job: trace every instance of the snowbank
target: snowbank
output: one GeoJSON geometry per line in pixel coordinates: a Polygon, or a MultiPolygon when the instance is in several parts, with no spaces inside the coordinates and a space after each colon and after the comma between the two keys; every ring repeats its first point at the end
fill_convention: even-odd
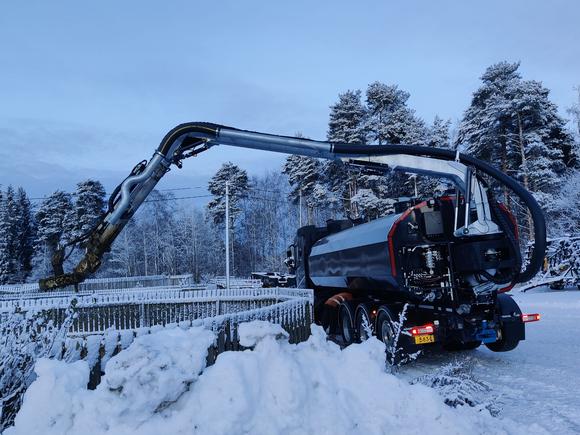
{"type": "MultiPolygon", "coordinates": [[[[88,378],[88,365],[84,362],[67,363],[44,359],[37,364],[38,378],[28,390],[14,427],[7,430],[5,435],[54,434],[190,434],[375,434],[409,434],[524,433],[531,430],[468,408],[449,408],[435,391],[422,385],[411,385],[386,372],[384,346],[375,339],[343,349],[326,340],[322,330],[314,326],[312,337],[305,343],[290,346],[279,327],[261,322],[253,322],[240,328],[241,341],[256,346],[253,350],[221,353],[214,365],[204,370],[207,348],[214,338],[211,332],[198,328],[186,330],[175,328],[140,337],[127,349],[108,361],[104,380],[94,392],[85,389],[88,378]]],[[[543,432],[535,426],[534,433],[543,432]]]]}

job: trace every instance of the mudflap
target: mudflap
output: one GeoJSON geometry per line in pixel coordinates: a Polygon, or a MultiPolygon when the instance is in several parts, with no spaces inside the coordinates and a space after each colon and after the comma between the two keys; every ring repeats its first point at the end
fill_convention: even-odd
{"type": "Polygon", "coordinates": [[[499,294],[497,297],[497,307],[499,320],[504,337],[511,341],[512,340],[519,340],[517,341],[525,340],[525,324],[521,319],[522,311],[512,297],[506,294],[499,294]]]}

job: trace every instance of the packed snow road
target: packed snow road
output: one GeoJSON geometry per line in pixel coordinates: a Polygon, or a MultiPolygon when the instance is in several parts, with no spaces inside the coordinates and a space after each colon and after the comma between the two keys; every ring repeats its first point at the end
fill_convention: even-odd
{"type": "Polygon", "coordinates": [[[530,293],[514,293],[514,297],[524,313],[542,313],[542,321],[526,325],[526,339],[513,351],[505,353],[493,353],[483,346],[474,351],[453,354],[436,352],[425,355],[415,363],[401,368],[399,375],[409,380],[424,375],[436,372],[446,364],[465,365],[471,367],[473,378],[486,383],[491,388],[479,400],[496,402],[502,408],[500,415],[526,425],[536,423],[552,434],[580,434],[580,334],[578,330],[580,323],[580,290],[554,291],[541,289],[530,293]]]}
{"type": "Polygon", "coordinates": [[[326,339],[321,329],[315,326],[308,342],[289,345],[280,327],[262,321],[240,325],[240,336],[243,346],[254,346],[253,350],[222,353],[213,366],[205,368],[206,348],[215,339],[211,332],[198,328],[186,330],[167,328],[154,334],[141,336],[126,350],[109,360],[102,383],[93,391],[86,390],[89,370],[86,361],[71,363],[43,359],[36,366],[38,377],[28,391],[14,427],[4,432],[8,435],[41,433],[58,435],[91,434],[314,434],[521,434],[578,433],[580,427],[578,363],[580,359],[580,338],[574,335],[579,319],[580,291],[516,295],[524,311],[543,313],[543,320],[526,328],[528,339],[511,353],[494,354],[484,349],[450,355],[434,351],[393,374],[385,364],[384,345],[375,339],[343,349],[326,339]],[[468,404],[455,407],[447,406],[444,401],[468,404]]]}

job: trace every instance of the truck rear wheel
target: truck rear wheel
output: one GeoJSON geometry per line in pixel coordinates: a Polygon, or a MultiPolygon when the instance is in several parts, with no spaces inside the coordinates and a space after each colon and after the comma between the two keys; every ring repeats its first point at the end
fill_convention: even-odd
{"type": "Polygon", "coordinates": [[[497,298],[497,311],[502,317],[502,324],[499,338],[496,342],[490,343],[486,343],[486,347],[495,352],[506,352],[515,349],[521,340],[525,339],[525,326],[521,319],[521,310],[515,301],[509,296],[505,294],[499,294],[497,298]]]}
{"type": "Polygon", "coordinates": [[[395,328],[392,314],[391,310],[384,306],[379,309],[376,324],[377,337],[388,347],[394,345],[395,337],[395,328]]]}
{"type": "Polygon", "coordinates": [[[501,339],[495,342],[491,343],[487,343],[486,346],[491,350],[495,352],[505,352],[510,351],[516,348],[520,340],[507,337],[502,337],[501,339]]]}
{"type": "Polygon", "coordinates": [[[361,342],[366,340],[370,338],[373,334],[370,312],[366,304],[359,304],[356,311],[356,318],[355,322],[357,337],[361,342]]]}
{"type": "Polygon", "coordinates": [[[388,364],[395,365],[400,363],[405,354],[397,339],[396,332],[396,325],[394,319],[396,318],[393,311],[388,306],[384,305],[379,308],[376,323],[376,336],[385,344],[388,364]]]}
{"type": "Polygon", "coordinates": [[[339,312],[339,322],[340,332],[343,340],[346,345],[350,345],[356,341],[356,337],[354,325],[354,311],[351,303],[346,302],[340,303],[339,312]]]}

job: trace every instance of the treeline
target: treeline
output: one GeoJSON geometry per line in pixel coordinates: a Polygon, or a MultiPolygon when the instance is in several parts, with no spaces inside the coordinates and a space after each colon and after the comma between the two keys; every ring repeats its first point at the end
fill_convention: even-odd
{"type": "MultiPolygon", "coordinates": [[[[249,178],[246,171],[231,163],[224,164],[207,185],[210,199],[206,207],[186,207],[171,193],[154,191],[117,240],[99,273],[111,276],[193,273],[198,280],[224,273],[225,190],[228,183],[230,195],[230,237],[233,274],[246,276],[253,271],[283,270],[284,253],[299,225],[321,223],[330,218],[352,218],[373,219],[391,212],[394,197],[432,194],[449,189],[447,182],[391,172],[381,173],[349,167],[340,162],[290,155],[283,166],[259,177],[249,178]]],[[[436,116],[431,123],[423,121],[408,104],[410,94],[396,85],[374,82],[364,90],[347,90],[330,107],[327,135],[328,141],[358,144],[402,144],[457,149],[487,161],[519,180],[534,194],[549,216],[551,235],[576,234],[580,231],[580,178],[578,157],[580,138],[580,101],[568,111],[574,122],[569,129],[542,82],[523,79],[517,63],[501,62],[489,67],[481,77],[481,83],[459,123],[452,129],[452,122],[436,116]]],[[[72,250],[69,245],[82,245],[82,237],[105,209],[105,191],[98,181],[88,180],[78,184],[74,193],[56,192],[36,207],[32,207],[23,189],[7,188],[0,196],[0,283],[19,282],[55,273],[50,259],[56,253],[66,259],[65,266],[69,268],[79,259],[83,249],[72,250]]],[[[500,189],[497,194],[509,205],[512,198],[500,189]]]]}

